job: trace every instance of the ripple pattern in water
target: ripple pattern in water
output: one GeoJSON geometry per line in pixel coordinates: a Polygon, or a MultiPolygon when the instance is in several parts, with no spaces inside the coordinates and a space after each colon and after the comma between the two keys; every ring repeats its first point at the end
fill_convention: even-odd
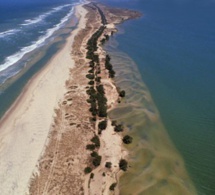
{"type": "Polygon", "coordinates": [[[116,50],[117,42],[112,38],[105,49],[110,54],[112,63],[116,72],[115,82],[120,88],[126,91],[126,97],[124,101],[119,104],[116,108],[110,111],[109,116],[114,119],[124,124],[124,126],[128,128],[128,133],[134,138],[132,144],[128,146],[128,150],[130,151],[129,162],[130,167],[126,173],[120,178],[120,194],[127,195],[131,194],[158,195],[186,195],[197,194],[195,188],[186,171],[182,157],[180,155],[172,143],[160,119],[159,114],[155,106],[147,88],[143,82],[136,65],[128,55],[116,50]]]}

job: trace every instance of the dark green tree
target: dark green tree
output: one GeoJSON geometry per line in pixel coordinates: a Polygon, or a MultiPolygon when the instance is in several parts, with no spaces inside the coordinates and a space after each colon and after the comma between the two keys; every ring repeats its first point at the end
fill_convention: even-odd
{"type": "Polygon", "coordinates": [[[107,126],[107,120],[102,120],[104,121],[100,121],[98,125],[98,128],[101,130],[105,130],[107,126]]]}
{"type": "Polygon", "coordinates": [[[112,185],[108,188],[112,191],[114,191],[117,184],[118,183],[115,183],[111,184],[112,185]]]}
{"type": "Polygon", "coordinates": [[[87,174],[91,172],[92,170],[92,168],[90,167],[86,167],[84,170],[85,174],[87,174]]]}
{"type": "Polygon", "coordinates": [[[121,159],[119,163],[119,168],[124,171],[126,171],[128,166],[128,164],[126,160],[125,159],[121,159]]]}
{"type": "Polygon", "coordinates": [[[132,143],[133,138],[131,136],[127,135],[123,137],[123,141],[125,144],[129,144],[132,143]]]}

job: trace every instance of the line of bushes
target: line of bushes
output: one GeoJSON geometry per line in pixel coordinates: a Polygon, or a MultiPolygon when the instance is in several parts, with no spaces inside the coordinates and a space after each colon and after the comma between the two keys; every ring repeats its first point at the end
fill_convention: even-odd
{"type": "Polygon", "coordinates": [[[109,35],[104,35],[104,37],[105,38],[101,39],[101,43],[103,46],[105,42],[109,40],[109,35]]]}
{"type": "Polygon", "coordinates": [[[106,27],[105,26],[101,26],[92,36],[88,41],[87,44],[87,51],[88,49],[86,57],[88,59],[95,60],[93,61],[98,62],[98,55],[95,55],[94,52],[97,51],[98,48],[97,45],[98,38],[102,35],[103,32],[106,27]]]}
{"type": "Polygon", "coordinates": [[[105,67],[109,72],[109,76],[110,78],[114,78],[115,76],[115,70],[114,72],[113,67],[111,63],[110,64],[110,59],[111,59],[109,55],[106,55],[105,62],[105,67]]]}
{"type": "Polygon", "coordinates": [[[106,17],[105,16],[100,8],[101,7],[98,7],[94,2],[93,4],[97,9],[101,17],[101,21],[103,25],[106,25],[107,23],[106,17]]]}

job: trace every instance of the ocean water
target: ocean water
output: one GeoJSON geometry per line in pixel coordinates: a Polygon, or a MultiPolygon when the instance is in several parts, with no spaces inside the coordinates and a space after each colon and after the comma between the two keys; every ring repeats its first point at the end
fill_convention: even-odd
{"type": "MultiPolygon", "coordinates": [[[[128,148],[136,155],[131,156],[131,161],[132,169],[123,176],[120,187],[122,191],[127,190],[130,194],[139,192],[145,194],[185,194],[177,182],[170,184],[169,178],[165,178],[165,173],[160,174],[160,169],[167,170],[164,166],[172,166],[166,157],[160,164],[154,161],[160,157],[154,150],[166,145],[167,141],[161,141],[168,138],[172,142],[168,147],[167,156],[174,159],[177,152],[181,156],[177,157],[184,161],[187,174],[191,178],[186,180],[184,176],[176,172],[175,177],[181,178],[183,185],[194,185],[197,191],[186,191],[187,194],[214,195],[215,191],[215,78],[215,26],[214,22],[215,14],[215,1],[211,0],[200,1],[188,0],[104,0],[101,1],[112,6],[130,8],[141,11],[144,15],[140,19],[133,21],[129,21],[120,26],[120,34],[115,36],[106,49],[112,56],[112,62],[115,63],[118,79],[115,80],[121,87],[125,89],[128,95],[126,101],[115,111],[110,114],[125,124],[138,142],[128,148]],[[156,120],[150,119],[151,114],[159,116],[161,120],[156,120]],[[145,106],[147,112],[152,111],[148,115],[143,110],[145,106]],[[154,173],[152,166],[159,174],[159,176],[154,173]],[[170,148],[177,148],[171,153],[170,148]],[[132,65],[138,68],[131,69],[132,65]],[[150,92],[152,100],[148,97],[150,92]],[[160,139],[156,136],[159,132],[160,139]],[[133,163],[133,161],[139,161],[139,163],[133,163]],[[164,137],[165,131],[168,135],[164,137]],[[140,74],[141,79],[136,75],[140,74]],[[153,166],[157,163],[160,166],[153,166]],[[153,143],[153,138],[157,141],[153,143]],[[137,149],[139,145],[142,149],[137,149]]],[[[163,156],[164,152],[163,150],[158,153],[163,156]]],[[[172,172],[176,168],[171,168],[172,172]]],[[[172,178],[172,173],[168,173],[172,178]]]]}
{"type": "MultiPolygon", "coordinates": [[[[126,99],[109,115],[125,124],[130,133],[134,138],[134,143],[127,148],[132,152],[130,158],[131,169],[121,178],[120,187],[122,194],[171,194],[190,194],[215,195],[215,106],[215,65],[215,27],[214,23],[215,13],[215,0],[209,0],[128,0],[99,0],[103,2],[115,6],[135,9],[141,11],[144,15],[140,19],[127,22],[120,26],[120,33],[114,36],[106,46],[107,50],[111,55],[117,74],[116,81],[119,86],[126,90],[126,99]]],[[[66,24],[67,18],[72,17],[72,6],[79,1],[71,0],[40,0],[34,1],[22,0],[18,1],[10,0],[0,1],[0,117],[5,112],[21,91],[29,79],[44,66],[44,65],[63,44],[64,39],[73,28],[69,26],[65,27],[65,31],[61,31],[66,24]]]]}
{"type": "Polygon", "coordinates": [[[21,91],[27,82],[35,73],[41,69],[44,65],[59,49],[65,40],[64,38],[73,30],[74,25],[70,24],[69,19],[73,18],[73,24],[77,21],[73,14],[74,5],[83,2],[76,0],[65,0],[43,1],[39,0],[35,1],[27,1],[23,0],[19,1],[12,1],[0,1],[0,117],[2,116],[21,91]]]}

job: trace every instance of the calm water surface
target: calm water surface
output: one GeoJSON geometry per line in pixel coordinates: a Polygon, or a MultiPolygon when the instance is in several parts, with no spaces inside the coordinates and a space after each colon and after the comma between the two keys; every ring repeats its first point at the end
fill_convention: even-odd
{"type": "Polygon", "coordinates": [[[131,1],[127,0],[115,0],[107,1],[103,0],[103,2],[120,7],[132,8],[141,11],[144,15],[141,19],[127,22],[121,26],[124,32],[116,37],[119,44],[118,49],[128,54],[134,61],[137,65],[142,78],[149,90],[161,116],[161,118],[170,137],[177,149],[184,159],[187,170],[198,191],[198,194],[213,195],[215,194],[215,111],[215,25],[214,21],[215,15],[215,1],[210,0],[202,1],[185,0],[181,1],[177,0],[137,0],[131,1]]]}

